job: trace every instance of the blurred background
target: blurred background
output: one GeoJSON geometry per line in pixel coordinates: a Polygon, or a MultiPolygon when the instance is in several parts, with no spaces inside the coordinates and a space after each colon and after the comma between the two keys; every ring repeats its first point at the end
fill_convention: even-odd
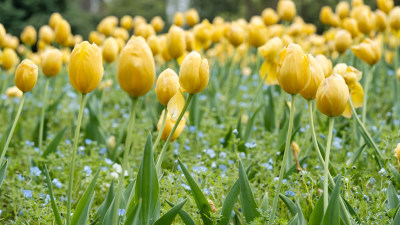
{"type": "MultiPolygon", "coordinates": [[[[260,15],[263,9],[270,7],[275,9],[278,0],[0,0],[0,21],[5,27],[8,33],[18,36],[26,25],[33,25],[37,29],[41,26],[48,23],[49,15],[54,12],[60,12],[64,18],[70,22],[73,34],[80,34],[86,39],[90,31],[95,29],[99,21],[104,17],[110,15],[114,15],[120,18],[124,15],[140,15],[144,17],[148,20],[157,15],[162,17],[166,22],[166,24],[170,24],[174,13],[177,11],[185,12],[188,8],[196,8],[199,12],[201,19],[207,18],[211,21],[215,16],[221,16],[228,20],[232,20],[241,17],[248,19],[255,15],[260,15]]],[[[296,4],[298,14],[302,16],[305,21],[317,25],[318,31],[322,31],[323,27],[319,21],[319,12],[321,7],[325,5],[335,6],[340,0],[294,0],[296,4]]],[[[370,5],[372,9],[376,9],[376,0],[363,0],[366,4],[370,5]]],[[[395,0],[396,5],[400,4],[400,0],[395,0]]],[[[169,28],[166,25],[164,29],[169,28]]]]}

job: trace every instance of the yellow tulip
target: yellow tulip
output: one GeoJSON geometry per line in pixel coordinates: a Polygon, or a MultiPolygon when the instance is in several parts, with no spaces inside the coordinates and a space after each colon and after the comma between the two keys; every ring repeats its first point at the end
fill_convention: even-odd
{"type": "Polygon", "coordinates": [[[164,23],[165,24],[161,17],[159,16],[154,17],[151,21],[151,24],[156,32],[158,33],[162,31],[164,27],[164,23]]]}
{"type": "Polygon", "coordinates": [[[235,47],[236,47],[240,45],[244,42],[244,37],[245,39],[244,32],[245,32],[243,28],[239,25],[235,23],[231,24],[227,33],[227,37],[230,43],[235,47]]]}
{"type": "MultiPolygon", "coordinates": [[[[352,88],[350,90],[350,97],[352,101],[354,108],[360,108],[363,104],[364,92],[362,86],[359,82],[356,82],[352,88]]],[[[344,111],[342,114],[345,118],[350,118],[352,117],[352,113],[351,108],[349,102],[348,102],[344,111]]]]}
{"type": "Polygon", "coordinates": [[[182,28],[178,27],[179,26],[172,25],[169,30],[169,31],[167,35],[167,48],[170,56],[175,59],[179,57],[183,54],[186,49],[185,32],[182,28]]]}
{"type": "Polygon", "coordinates": [[[398,143],[396,148],[394,150],[394,154],[396,155],[394,155],[398,160],[400,164],[400,143],[398,143]]]}
{"type": "Polygon", "coordinates": [[[283,47],[283,43],[281,39],[278,37],[274,37],[266,42],[263,46],[259,47],[258,50],[263,56],[265,60],[271,62],[271,61],[275,61],[278,55],[283,47]]]}
{"type": "Polygon", "coordinates": [[[352,50],[355,55],[366,63],[370,65],[374,65],[380,60],[382,52],[380,46],[377,42],[367,38],[360,44],[352,47],[352,50]]]}
{"type": "Polygon", "coordinates": [[[161,44],[159,38],[156,36],[153,35],[151,36],[147,39],[147,43],[149,46],[153,54],[153,56],[157,55],[161,50],[161,44]]]}
{"type": "Polygon", "coordinates": [[[357,22],[355,19],[351,18],[345,18],[343,21],[343,28],[350,32],[353,38],[356,38],[354,37],[358,36],[359,32],[357,22]]]}
{"type": "Polygon", "coordinates": [[[137,36],[141,36],[145,39],[149,38],[148,37],[156,34],[154,28],[150,24],[142,23],[143,24],[139,24],[135,29],[135,35],[137,36]]]}
{"type": "Polygon", "coordinates": [[[21,98],[23,96],[23,92],[15,86],[11,87],[10,87],[6,89],[6,94],[8,98],[21,98]]]}
{"type": "Polygon", "coordinates": [[[294,2],[290,0],[279,0],[277,7],[277,9],[279,16],[282,20],[289,21],[291,21],[294,17],[296,14],[296,8],[294,2]]]}
{"type": "Polygon", "coordinates": [[[15,84],[21,91],[25,93],[28,92],[33,89],[37,82],[38,76],[38,66],[30,60],[28,59],[24,59],[18,66],[16,70],[14,80],[15,84]]]}
{"type": "Polygon", "coordinates": [[[202,59],[200,53],[193,51],[185,57],[180,68],[179,77],[180,86],[182,87],[184,91],[191,94],[195,94],[200,92],[206,88],[208,84],[209,80],[209,67],[207,59],[202,59]]]}
{"type": "Polygon", "coordinates": [[[39,54],[30,52],[27,54],[27,58],[34,62],[38,67],[41,66],[42,62],[41,57],[40,58],[39,54]]]}
{"type": "Polygon", "coordinates": [[[280,85],[284,91],[290,94],[297,94],[301,92],[308,84],[310,82],[311,76],[309,65],[309,59],[308,55],[304,54],[300,46],[296,44],[290,44],[289,46],[284,48],[280,53],[279,59],[278,61],[277,78],[280,85]]]}
{"type": "Polygon", "coordinates": [[[265,84],[270,85],[274,85],[278,84],[277,77],[277,65],[276,61],[268,61],[266,60],[262,65],[260,68],[259,75],[260,73],[260,78],[263,80],[265,80],[265,84]],[[267,76],[266,78],[264,77],[267,76]]]}
{"type": "Polygon", "coordinates": [[[118,81],[122,89],[126,92],[132,97],[138,97],[142,96],[148,92],[152,87],[154,83],[155,79],[155,67],[154,62],[153,55],[150,48],[142,37],[132,37],[124,48],[121,52],[117,67],[117,75],[118,81]]]}
{"type": "Polygon", "coordinates": [[[185,99],[180,89],[175,94],[169,101],[167,105],[167,108],[169,115],[170,113],[171,119],[174,123],[175,122],[178,120],[179,116],[183,110],[185,103],[185,99]]]}
{"type": "Polygon", "coordinates": [[[212,31],[212,27],[208,20],[203,20],[203,22],[194,26],[193,31],[194,35],[196,40],[202,44],[203,44],[211,40],[212,31]]]}
{"type": "Polygon", "coordinates": [[[117,41],[112,37],[108,37],[104,42],[102,50],[103,59],[108,63],[114,62],[116,59],[118,55],[119,51],[119,47],[117,41]]]}
{"type": "Polygon", "coordinates": [[[390,12],[389,17],[389,23],[392,29],[397,31],[400,30],[400,8],[399,6],[395,6],[390,12]]]}
{"type": "Polygon", "coordinates": [[[278,14],[274,10],[270,8],[267,8],[262,11],[262,17],[265,25],[269,26],[278,23],[279,19],[279,18],[278,14]]]}
{"type": "Polygon", "coordinates": [[[45,43],[50,44],[53,42],[54,38],[54,33],[53,29],[49,26],[47,25],[43,25],[39,30],[39,39],[44,41],[45,43]]]}
{"type": "Polygon", "coordinates": [[[137,29],[139,26],[143,24],[147,24],[147,22],[145,18],[141,16],[135,16],[133,19],[133,24],[132,24],[134,29],[137,29]]]}
{"type": "Polygon", "coordinates": [[[268,31],[264,24],[256,23],[251,23],[249,29],[249,41],[251,45],[257,48],[263,45],[267,41],[268,35],[268,31]]]}
{"type": "Polygon", "coordinates": [[[349,88],[349,89],[353,88],[356,83],[362,78],[362,72],[351,66],[348,66],[344,63],[339,63],[334,67],[333,72],[334,73],[341,75],[344,79],[349,88]]]}
{"type": "Polygon", "coordinates": [[[354,15],[357,22],[358,28],[358,30],[362,32],[364,34],[369,35],[374,28],[375,23],[374,25],[373,15],[372,17],[371,11],[369,7],[365,7],[361,6],[359,7],[357,7],[354,11],[354,15]]]}
{"type": "Polygon", "coordinates": [[[348,15],[350,10],[350,6],[348,2],[346,1],[342,1],[338,3],[335,10],[337,15],[342,19],[346,18],[348,15]]]}
{"type": "Polygon", "coordinates": [[[2,65],[3,69],[7,71],[13,69],[18,62],[19,62],[19,58],[14,50],[10,48],[6,48],[5,50],[4,48],[2,59],[2,65]]]}
{"type": "Polygon", "coordinates": [[[375,18],[376,25],[376,29],[381,32],[385,31],[388,25],[388,21],[387,16],[383,11],[379,10],[378,9],[375,13],[376,20],[375,18]]]}
{"type": "Polygon", "coordinates": [[[344,111],[349,98],[349,91],[348,87],[345,82],[345,81],[341,75],[334,73],[325,80],[325,81],[321,83],[317,91],[316,98],[316,105],[320,112],[330,117],[340,116],[344,111]]]}
{"type": "MultiPolygon", "coordinates": [[[[173,127],[175,126],[175,122],[172,121],[171,118],[170,114],[168,112],[167,118],[163,132],[161,136],[161,139],[165,141],[169,138],[168,137],[172,131],[173,127]]],[[[182,132],[185,126],[186,121],[184,117],[183,116],[173,135],[170,140],[171,142],[177,139],[182,132]]],[[[158,123],[158,130],[160,130],[162,125],[162,123],[164,116],[165,110],[163,110],[158,123]]]]}
{"type": "Polygon", "coordinates": [[[70,24],[65,20],[63,19],[59,21],[55,29],[55,41],[59,44],[64,44],[67,40],[68,42],[68,38],[71,33],[71,31],[70,24]]]}
{"type": "Polygon", "coordinates": [[[72,85],[79,93],[85,94],[91,92],[98,86],[101,81],[103,76],[104,70],[102,62],[102,56],[100,48],[95,44],[90,44],[86,41],[85,41],[75,46],[70,56],[68,71],[69,78],[72,85]]]}
{"type": "Polygon", "coordinates": [[[342,54],[343,53],[349,48],[351,47],[353,41],[352,40],[351,34],[346,30],[340,30],[336,33],[335,38],[335,48],[338,52],[342,54]]]}
{"type": "Polygon", "coordinates": [[[105,38],[105,37],[102,33],[95,31],[91,31],[89,34],[89,42],[91,43],[95,43],[97,45],[101,45],[103,42],[105,38]]]}
{"type": "Polygon", "coordinates": [[[186,13],[186,21],[188,26],[191,27],[198,23],[200,18],[199,19],[199,15],[196,9],[192,8],[193,9],[189,9],[186,13]]]}
{"type": "Polygon", "coordinates": [[[35,44],[37,39],[37,34],[36,30],[33,26],[29,25],[30,26],[25,27],[23,31],[20,36],[21,40],[23,43],[31,46],[35,44]]]}
{"type": "Polygon", "coordinates": [[[182,27],[184,24],[184,14],[181,12],[176,12],[173,17],[173,24],[177,26],[182,27]]]}
{"type": "Polygon", "coordinates": [[[313,99],[315,99],[317,90],[319,86],[325,79],[324,73],[320,65],[319,65],[317,60],[311,55],[309,55],[309,65],[311,74],[311,78],[309,83],[308,84],[300,93],[302,97],[308,100],[313,99]]]}
{"type": "Polygon", "coordinates": [[[383,11],[383,12],[387,14],[388,13],[390,12],[394,5],[394,4],[393,0],[377,0],[377,4],[379,9],[383,11]]]}
{"type": "Polygon", "coordinates": [[[58,24],[61,20],[63,20],[62,16],[57,12],[56,12],[52,14],[49,19],[49,24],[51,28],[55,30],[58,24]]]}
{"type": "Polygon", "coordinates": [[[400,80],[400,68],[398,69],[397,70],[396,75],[398,80],[400,80]]]}
{"type": "Polygon", "coordinates": [[[113,35],[114,38],[119,38],[125,41],[129,39],[129,32],[125,29],[120,27],[116,27],[114,30],[113,35]]]}
{"type": "Polygon", "coordinates": [[[186,51],[190,52],[190,51],[194,50],[195,46],[195,38],[193,32],[187,31],[185,33],[186,47],[186,51]]]}
{"type": "Polygon", "coordinates": [[[159,76],[157,80],[155,90],[157,98],[162,105],[167,106],[168,103],[172,97],[176,94],[179,89],[179,78],[177,74],[172,70],[168,68],[168,69],[164,70],[159,76]]]}
{"type": "Polygon", "coordinates": [[[118,19],[114,16],[108,16],[101,20],[97,27],[97,30],[107,36],[111,35],[114,31],[114,30],[118,24],[118,19]]]}
{"type": "Polygon", "coordinates": [[[120,20],[120,26],[125,29],[129,31],[131,29],[132,29],[133,22],[133,18],[132,17],[128,15],[124,15],[120,20]]]}
{"type": "Polygon", "coordinates": [[[364,1],[362,0],[354,0],[350,1],[352,2],[352,7],[354,8],[355,7],[364,5],[364,1]]]}
{"type": "Polygon", "coordinates": [[[213,43],[215,43],[220,42],[220,41],[222,38],[224,31],[224,26],[222,25],[215,25],[212,27],[212,31],[211,38],[213,43]]]}
{"type": "Polygon", "coordinates": [[[57,75],[60,71],[62,66],[62,54],[60,50],[56,49],[49,49],[43,54],[41,64],[42,70],[44,75],[48,77],[52,77],[57,75]]]}
{"type": "Polygon", "coordinates": [[[330,23],[330,20],[333,13],[331,8],[328,6],[324,6],[323,8],[322,6],[319,17],[322,24],[327,25],[331,24],[330,23]]]}
{"type": "Polygon", "coordinates": [[[6,31],[3,25],[3,24],[0,23],[0,46],[3,46],[3,43],[5,39],[6,35],[6,31]]]}

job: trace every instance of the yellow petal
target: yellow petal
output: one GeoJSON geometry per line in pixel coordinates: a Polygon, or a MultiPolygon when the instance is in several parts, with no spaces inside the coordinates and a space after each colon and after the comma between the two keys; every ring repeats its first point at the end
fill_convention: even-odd
{"type": "Polygon", "coordinates": [[[348,102],[343,113],[342,114],[343,117],[350,119],[352,116],[352,112],[350,106],[350,105],[348,102]]]}
{"type": "Polygon", "coordinates": [[[351,90],[351,97],[354,107],[357,108],[361,107],[363,104],[364,93],[362,85],[358,82],[356,82],[354,86],[351,90]]]}
{"type": "Polygon", "coordinates": [[[183,95],[182,95],[181,91],[177,91],[177,93],[172,97],[168,103],[167,108],[171,116],[171,120],[174,122],[176,122],[185,104],[185,100],[183,95]]]}

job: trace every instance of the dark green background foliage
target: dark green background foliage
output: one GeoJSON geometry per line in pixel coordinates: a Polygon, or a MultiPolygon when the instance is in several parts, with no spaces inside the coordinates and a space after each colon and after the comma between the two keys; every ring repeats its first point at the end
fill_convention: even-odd
{"type": "MultiPolygon", "coordinates": [[[[29,25],[33,25],[37,28],[48,22],[49,15],[54,12],[60,12],[70,23],[74,34],[81,34],[86,38],[90,30],[94,30],[98,22],[105,16],[110,15],[114,15],[119,18],[126,14],[134,16],[137,15],[143,15],[148,21],[157,14],[166,20],[166,0],[108,0],[110,1],[99,0],[99,9],[94,12],[89,11],[91,1],[87,0],[0,0],[0,23],[4,24],[8,33],[18,36],[25,26],[29,25]]],[[[248,19],[253,15],[260,15],[263,9],[268,7],[275,8],[278,0],[193,0],[190,5],[199,10],[201,18],[207,18],[211,20],[216,16],[219,15],[227,19],[235,19],[241,17],[248,19]]],[[[322,28],[318,18],[320,8],[324,5],[335,6],[339,0],[295,0],[298,12],[303,17],[305,21],[316,24],[321,32],[322,28]]],[[[373,9],[376,8],[376,0],[365,0],[365,3],[370,5],[373,9]]],[[[396,4],[400,4],[400,0],[395,0],[396,4]]]]}

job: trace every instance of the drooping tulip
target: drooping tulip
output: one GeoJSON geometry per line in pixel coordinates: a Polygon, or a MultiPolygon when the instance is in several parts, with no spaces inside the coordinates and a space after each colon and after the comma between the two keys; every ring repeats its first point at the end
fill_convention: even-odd
{"type": "Polygon", "coordinates": [[[273,61],[276,59],[280,52],[283,47],[283,43],[281,39],[278,37],[274,37],[266,42],[264,45],[258,48],[258,51],[262,54],[266,61],[273,61]]]}
{"type": "Polygon", "coordinates": [[[180,68],[179,75],[179,81],[180,85],[184,91],[191,94],[195,94],[200,92],[206,88],[208,84],[209,80],[209,68],[207,59],[203,58],[202,60],[200,53],[193,51],[185,57],[180,68]]]}
{"type": "Polygon", "coordinates": [[[157,98],[162,105],[167,106],[167,105],[170,100],[176,93],[179,89],[179,78],[177,74],[172,70],[168,68],[168,69],[164,70],[159,76],[156,83],[155,91],[157,98]]]}
{"type": "Polygon", "coordinates": [[[142,37],[132,37],[124,48],[121,52],[117,67],[117,75],[118,81],[122,89],[126,92],[132,97],[138,97],[142,96],[148,92],[152,87],[154,83],[155,79],[155,68],[153,55],[150,48],[142,37]]]}
{"type": "Polygon", "coordinates": [[[72,85],[79,93],[85,94],[91,92],[98,86],[101,81],[103,77],[104,70],[102,60],[102,56],[100,48],[95,44],[91,44],[85,41],[75,46],[70,56],[68,71],[69,78],[72,85]]]}
{"type": "Polygon", "coordinates": [[[62,66],[62,54],[60,50],[56,49],[49,49],[43,54],[41,64],[42,70],[44,75],[48,77],[52,77],[57,75],[60,71],[62,66]]]}
{"type": "Polygon", "coordinates": [[[345,81],[341,75],[334,73],[325,80],[325,81],[321,83],[317,91],[316,97],[316,101],[317,107],[320,112],[330,117],[340,116],[344,111],[349,98],[349,91],[348,87],[345,82],[345,81]]]}
{"type": "Polygon", "coordinates": [[[380,45],[377,42],[367,38],[360,44],[352,47],[352,50],[355,55],[366,63],[370,65],[374,65],[380,60],[382,52],[380,45]]]}
{"type": "Polygon", "coordinates": [[[14,80],[15,84],[21,91],[25,93],[30,91],[33,89],[37,82],[38,76],[38,66],[30,60],[28,59],[24,59],[18,66],[16,70],[14,80]]]}

